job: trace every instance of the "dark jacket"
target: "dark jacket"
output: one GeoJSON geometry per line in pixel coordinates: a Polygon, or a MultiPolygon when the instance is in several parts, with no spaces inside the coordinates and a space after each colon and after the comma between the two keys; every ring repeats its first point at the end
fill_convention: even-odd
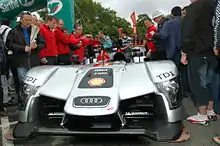
{"type": "Polygon", "coordinates": [[[166,53],[166,57],[169,58],[173,58],[176,53],[179,52],[180,55],[181,36],[181,24],[182,20],[181,17],[174,17],[174,18],[167,21],[161,29],[159,33],[161,39],[165,41],[166,53]]]}
{"type": "MultiPolygon", "coordinates": [[[[15,66],[19,67],[23,67],[28,68],[29,66],[29,58],[31,67],[37,66],[41,64],[40,63],[39,51],[44,48],[45,44],[45,42],[43,38],[41,36],[39,32],[38,35],[36,39],[37,46],[38,46],[34,51],[33,49],[29,55],[27,52],[25,52],[26,41],[22,26],[20,24],[11,30],[7,38],[6,44],[7,48],[13,52],[13,58],[14,56],[13,62],[15,66]]],[[[28,30],[29,35],[31,35],[31,26],[28,30]]]]}
{"type": "Polygon", "coordinates": [[[3,39],[0,37],[0,74],[4,74],[6,62],[5,50],[4,45],[3,39]]]}
{"type": "Polygon", "coordinates": [[[153,37],[153,38],[151,39],[156,40],[156,50],[160,52],[161,51],[165,51],[166,47],[165,48],[166,42],[166,40],[161,39],[159,35],[160,32],[164,25],[169,19],[165,18],[164,17],[158,25],[157,28],[157,32],[153,37]]]}
{"type": "Polygon", "coordinates": [[[182,28],[182,50],[189,55],[195,55],[204,56],[213,55],[213,49],[214,33],[213,28],[212,21],[214,14],[214,1],[212,0],[200,0],[193,3],[189,6],[187,10],[187,14],[183,21],[182,28]]]}

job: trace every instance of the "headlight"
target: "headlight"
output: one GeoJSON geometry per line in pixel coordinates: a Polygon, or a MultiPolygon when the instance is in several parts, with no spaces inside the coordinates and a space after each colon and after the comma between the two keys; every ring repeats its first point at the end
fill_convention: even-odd
{"type": "Polygon", "coordinates": [[[180,95],[180,87],[178,82],[177,79],[171,79],[173,80],[162,82],[163,83],[158,83],[157,85],[159,92],[163,93],[167,99],[168,99],[170,108],[173,109],[179,106],[181,102],[180,95]]]}
{"type": "Polygon", "coordinates": [[[21,87],[19,99],[19,107],[23,109],[24,109],[26,104],[28,100],[32,95],[36,94],[37,91],[39,87],[33,86],[34,85],[23,84],[23,86],[21,87]]]}

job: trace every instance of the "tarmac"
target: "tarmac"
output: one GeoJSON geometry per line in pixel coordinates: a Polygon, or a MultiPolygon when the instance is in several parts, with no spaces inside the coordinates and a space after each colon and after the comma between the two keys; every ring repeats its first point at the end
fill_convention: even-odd
{"type": "MultiPolygon", "coordinates": [[[[193,124],[191,124],[184,120],[185,125],[189,129],[191,137],[188,141],[181,143],[158,143],[143,137],[135,137],[125,136],[121,137],[117,136],[113,136],[109,137],[110,136],[101,137],[103,136],[96,137],[92,136],[88,137],[76,137],[44,136],[38,136],[33,139],[22,141],[16,141],[14,142],[6,140],[4,136],[7,131],[14,126],[17,120],[17,114],[9,117],[1,117],[0,134],[0,138],[3,142],[0,142],[0,146],[218,146],[212,141],[212,137],[218,135],[220,136],[220,116],[218,121],[209,123],[210,125],[204,127],[204,126],[193,124]]],[[[197,111],[189,97],[183,100],[183,104],[188,115],[195,114],[197,113],[197,111]]],[[[10,107],[9,110],[16,110],[16,107],[10,107]]]]}

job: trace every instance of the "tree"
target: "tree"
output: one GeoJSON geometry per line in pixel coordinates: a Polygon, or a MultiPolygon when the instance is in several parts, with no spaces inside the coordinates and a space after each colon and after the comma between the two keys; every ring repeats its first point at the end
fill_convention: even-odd
{"type": "Polygon", "coordinates": [[[138,36],[144,39],[145,37],[146,32],[146,28],[144,24],[144,21],[150,17],[146,14],[140,14],[138,15],[137,26],[137,30],[138,36]]]}
{"type": "Polygon", "coordinates": [[[123,28],[123,30],[126,30],[130,35],[131,33],[131,26],[129,22],[125,19],[117,16],[117,12],[108,8],[103,8],[100,3],[96,2],[93,2],[93,0],[75,0],[75,6],[74,4],[75,11],[75,15],[76,23],[79,23],[83,25],[84,29],[84,33],[87,33],[95,35],[98,34],[99,31],[103,31],[105,34],[110,36],[114,39],[118,38],[119,33],[118,32],[118,28],[123,28]]]}
{"type": "Polygon", "coordinates": [[[48,14],[47,8],[44,8],[37,11],[38,15],[39,13],[40,19],[41,17],[44,21],[45,19],[48,14]]]}
{"type": "MultiPolygon", "coordinates": [[[[75,20],[75,24],[80,24],[82,25],[84,30],[83,29],[84,34],[90,34],[97,35],[99,31],[103,31],[105,34],[110,36],[114,39],[117,39],[119,35],[118,30],[118,28],[122,28],[128,32],[130,35],[132,31],[130,23],[125,19],[117,16],[117,12],[108,8],[103,8],[101,4],[102,3],[95,2],[92,0],[74,0],[75,20]]],[[[47,9],[44,9],[39,12],[38,12],[41,17],[41,18],[45,18],[45,16],[47,13],[47,9]]]]}

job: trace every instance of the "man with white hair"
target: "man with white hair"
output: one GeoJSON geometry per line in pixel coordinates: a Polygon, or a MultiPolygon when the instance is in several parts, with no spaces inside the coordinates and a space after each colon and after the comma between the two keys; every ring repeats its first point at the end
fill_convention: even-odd
{"type": "Polygon", "coordinates": [[[152,39],[155,39],[156,41],[156,58],[154,59],[159,60],[165,60],[166,58],[165,49],[166,41],[162,39],[157,35],[155,34],[159,34],[164,25],[164,24],[169,20],[165,18],[163,13],[157,10],[158,11],[156,11],[152,14],[152,18],[157,24],[157,31],[154,35],[152,39]]]}
{"type": "Polygon", "coordinates": [[[216,115],[213,109],[213,104],[214,104],[211,92],[212,83],[212,79],[214,68],[216,65],[216,60],[213,49],[213,43],[214,37],[212,21],[214,14],[215,5],[213,0],[191,0],[192,2],[187,9],[187,14],[183,21],[182,40],[182,55],[181,62],[186,65],[187,64],[190,91],[191,91],[192,98],[198,108],[198,114],[188,117],[187,120],[192,123],[202,124],[203,125],[207,125],[210,120],[216,120],[216,115]]]}

